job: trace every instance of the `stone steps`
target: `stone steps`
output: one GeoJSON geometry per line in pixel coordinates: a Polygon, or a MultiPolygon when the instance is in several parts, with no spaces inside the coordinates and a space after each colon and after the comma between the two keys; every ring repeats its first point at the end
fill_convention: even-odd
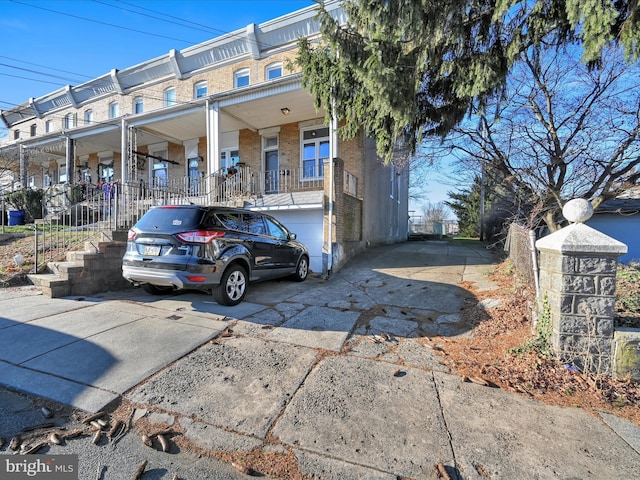
{"type": "Polygon", "coordinates": [[[44,294],[52,298],[71,296],[85,296],[103,292],[123,290],[130,288],[129,284],[122,276],[122,258],[126,249],[126,232],[109,232],[98,242],[85,242],[84,250],[67,252],[65,261],[57,262],[48,262],[46,274],[30,274],[28,277],[33,284],[41,288],[44,294]]]}

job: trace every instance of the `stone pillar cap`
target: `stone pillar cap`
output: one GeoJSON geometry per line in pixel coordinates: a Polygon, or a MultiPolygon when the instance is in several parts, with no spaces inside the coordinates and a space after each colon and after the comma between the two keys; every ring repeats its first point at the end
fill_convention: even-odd
{"type": "Polygon", "coordinates": [[[574,223],[554,233],[540,239],[536,241],[535,245],[538,250],[552,251],[566,253],[605,254],[618,256],[626,254],[628,249],[627,245],[604,234],[582,223],[574,223]]]}

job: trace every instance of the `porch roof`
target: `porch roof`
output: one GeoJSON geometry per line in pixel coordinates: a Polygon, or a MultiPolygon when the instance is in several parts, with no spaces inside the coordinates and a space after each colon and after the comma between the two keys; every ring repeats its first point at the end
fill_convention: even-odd
{"type": "MultiPolygon", "coordinates": [[[[135,115],[123,116],[126,125],[135,128],[137,135],[136,140],[137,148],[165,141],[182,144],[186,141],[207,136],[207,105],[217,101],[220,111],[220,133],[246,129],[255,131],[288,123],[299,122],[325,116],[323,111],[316,111],[312,98],[302,86],[301,74],[293,74],[263,83],[216,94],[184,104],[177,105],[135,115]],[[288,114],[284,115],[282,111],[286,106],[288,114]]],[[[122,136],[121,131],[122,119],[116,119],[97,125],[83,126],[64,132],[57,132],[20,142],[30,151],[30,161],[45,161],[54,156],[65,157],[65,142],[60,140],[66,137],[76,140],[76,155],[80,156],[103,151],[121,151],[122,136]]]]}

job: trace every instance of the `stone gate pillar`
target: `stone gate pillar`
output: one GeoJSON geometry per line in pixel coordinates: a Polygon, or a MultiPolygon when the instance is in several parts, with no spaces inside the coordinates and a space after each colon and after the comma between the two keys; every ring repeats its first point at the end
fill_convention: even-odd
{"type": "Polygon", "coordinates": [[[538,329],[545,315],[550,319],[551,339],[554,350],[562,360],[583,369],[599,373],[611,373],[612,346],[614,327],[617,258],[627,252],[626,245],[584,224],[592,216],[593,210],[589,201],[581,199],[568,201],[563,210],[564,217],[573,223],[557,232],[542,238],[536,242],[536,247],[540,252],[540,297],[538,301],[538,329]]]}

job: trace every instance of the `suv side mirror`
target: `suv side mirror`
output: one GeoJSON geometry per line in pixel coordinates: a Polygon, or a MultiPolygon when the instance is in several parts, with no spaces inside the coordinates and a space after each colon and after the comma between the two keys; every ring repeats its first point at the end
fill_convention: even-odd
{"type": "Polygon", "coordinates": [[[294,233],[289,233],[288,235],[288,239],[291,240],[295,240],[297,239],[297,235],[294,233]]]}

